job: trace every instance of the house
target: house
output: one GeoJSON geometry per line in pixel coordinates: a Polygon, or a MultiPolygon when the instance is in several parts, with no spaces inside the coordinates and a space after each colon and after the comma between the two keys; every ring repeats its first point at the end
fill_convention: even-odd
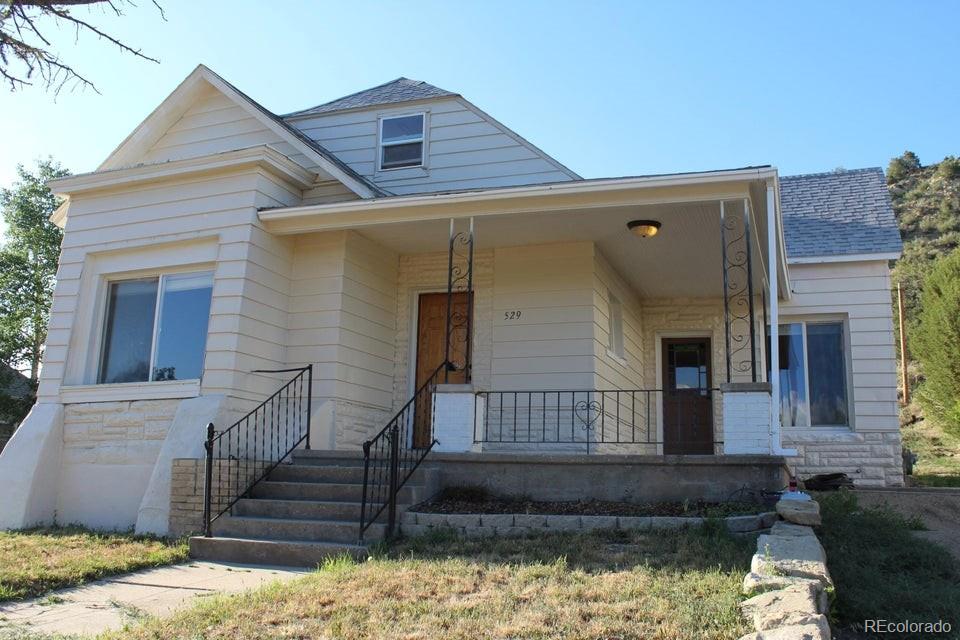
{"type": "Polygon", "coordinates": [[[782,177],[772,165],[677,174],[584,179],[459,95],[406,77],[283,117],[274,114],[201,65],[94,171],[52,181],[52,190],[68,199],[53,217],[65,232],[37,403],[0,459],[0,482],[17,488],[0,508],[0,524],[10,528],[51,521],[160,533],[193,531],[215,517],[223,537],[316,540],[309,522],[352,522],[329,539],[354,541],[358,508],[367,530],[440,483],[480,483],[533,496],[645,499],[730,496],[741,490],[779,489],[790,475],[845,471],[860,486],[902,485],[889,268],[902,246],[879,168],[782,177]]]}

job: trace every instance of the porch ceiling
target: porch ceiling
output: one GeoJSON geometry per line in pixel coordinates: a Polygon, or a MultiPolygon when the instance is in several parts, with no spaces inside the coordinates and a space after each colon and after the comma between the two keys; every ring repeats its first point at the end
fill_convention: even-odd
{"type": "MultiPolygon", "coordinates": [[[[705,201],[611,207],[558,211],[545,211],[480,217],[475,220],[475,246],[477,250],[578,241],[593,241],[609,262],[642,298],[691,297],[719,297],[722,292],[722,245],[720,237],[720,201],[705,201]],[[626,224],[634,219],[653,219],[662,222],[661,232],[652,238],[637,238],[628,231],[626,224]]],[[[429,220],[362,227],[358,231],[364,236],[402,254],[413,254],[445,251],[449,237],[449,221],[429,220]]],[[[754,282],[759,293],[765,265],[765,222],[763,216],[755,214],[753,234],[754,282]]],[[[727,215],[743,215],[742,199],[724,201],[727,215]]],[[[460,219],[458,229],[465,229],[466,222],[460,219]]]]}

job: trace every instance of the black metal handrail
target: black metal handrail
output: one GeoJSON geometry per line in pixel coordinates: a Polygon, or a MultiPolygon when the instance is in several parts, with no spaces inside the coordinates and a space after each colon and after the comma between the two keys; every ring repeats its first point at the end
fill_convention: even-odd
{"type": "Polygon", "coordinates": [[[442,372],[447,370],[452,366],[446,361],[437,368],[393,418],[372,438],[363,443],[364,467],[359,538],[361,544],[367,529],[387,510],[386,537],[392,537],[396,524],[396,510],[398,493],[436,443],[433,430],[433,420],[434,406],[433,393],[442,372]]]}
{"type": "MultiPolygon", "coordinates": [[[[668,449],[714,453],[722,441],[715,438],[715,415],[719,408],[713,405],[719,388],[695,388],[678,390],[651,389],[595,390],[480,391],[475,394],[482,400],[483,408],[475,413],[474,442],[479,444],[500,445],[558,445],[557,450],[589,453],[602,445],[624,445],[623,452],[634,452],[627,445],[650,447],[661,445],[668,449]],[[678,428],[668,437],[659,437],[657,417],[670,411],[670,421],[678,428]]],[[[615,446],[606,448],[605,452],[617,451],[615,446]]]]}
{"type": "Polygon", "coordinates": [[[203,519],[205,537],[212,537],[212,523],[227,511],[284,460],[303,442],[309,450],[312,407],[313,364],[298,368],[271,370],[256,370],[252,373],[298,373],[294,377],[259,405],[227,429],[217,432],[212,422],[208,424],[204,447],[206,452],[203,519]],[[214,483],[214,469],[216,465],[216,479],[214,483]]]}

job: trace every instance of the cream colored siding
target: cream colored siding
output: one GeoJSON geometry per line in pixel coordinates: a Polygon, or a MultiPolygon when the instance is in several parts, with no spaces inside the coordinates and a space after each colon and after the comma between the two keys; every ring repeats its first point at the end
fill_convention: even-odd
{"type": "Polygon", "coordinates": [[[396,331],[397,281],[398,255],[354,232],[346,236],[343,281],[341,327],[341,363],[344,381],[350,385],[345,394],[349,399],[374,405],[380,408],[390,408],[392,404],[394,364],[393,340],[396,331]]]}
{"type": "Polygon", "coordinates": [[[313,362],[314,366],[314,387],[318,397],[336,397],[339,334],[343,263],[345,251],[345,232],[336,233],[303,235],[295,237],[295,242],[290,294],[287,364],[294,366],[313,362]]]}
{"type": "Polygon", "coordinates": [[[556,389],[589,389],[593,387],[595,370],[594,247],[591,242],[495,249],[494,275],[492,387],[497,390],[556,389]],[[506,314],[512,311],[522,312],[518,319],[510,319],[506,314]]]}
{"type": "Polygon", "coordinates": [[[791,315],[802,317],[825,314],[847,318],[851,353],[855,426],[857,431],[898,430],[896,362],[892,316],[889,271],[886,261],[856,263],[794,264],[790,268],[793,298],[781,306],[781,321],[787,321],[791,315]]]}
{"type": "Polygon", "coordinates": [[[370,178],[379,186],[395,194],[529,184],[569,180],[571,176],[554,161],[531,146],[520,141],[503,127],[459,99],[452,98],[425,103],[366,109],[342,113],[324,114],[290,120],[291,124],[318,142],[360,174],[370,178]],[[426,168],[409,168],[377,171],[377,136],[378,118],[382,115],[395,115],[427,111],[426,168]]]}
{"type": "Polygon", "coordinates": [[[640,298],[598,251],[595,258],[594,293],[595,342],[594,347],[597,375],[595,389],[635,389],[652,388],[651,384],[646,384],[643,376],[642,313],[640,298]],[[609,318],[609,292],[621,302],[623,321],[624,362],[610,353],[609,318]]]}
{"type": "Polygon", "coordinates": [[[318,182],[311,188],[303,191],[302,204],[305,205],[327,204],[359,199],[355,193],[338,181],[325,181],[318,182]]]}
{"type": "Polygon", "coordinates": [[[168,255],[161,262],[173,269],[190,254],[189,243],[206,242],[214,245],[215,276],[203,386],[204,393],[222,393],[255,400],[267,391],[265,382],[247,372],[283,363],[284,355],[290,241],[270,235],[258,227],[255,204],[265,198],[276,199],[280,194],[274,179],[252,170],[239,174],[177,181],[149,187],[134,187],[101,194],[78,196],[71,201],[51,315],[50,333],[38,396],[49,401],[56,401],[68,358],[76,358],[68,384],[91,384],[89,362],[79,362],[96,355],[84,351],[95,333],[101,330],[102,317],[92,317],[91,335],[79,335],[74,316],[81,304],[88,314],[99,305],[99,300],[79,300],[85,265],[100,256],[128,256],[131,268],[142,269],[142,257],[153,251],[168,255]]]}
{"type": "Polygon", "coordinates": [[[287,361],[291,367],[313,362],[316,396],[335,403],[337,427],[336,442],[337,447],[355,446],[371,435],[374,428],[383,427],[393,403],[394,377],[394,344],[396,328],[397,255],[354,232],[334,232],[298,236],[296,240],[291,291],[287,361]]]}
{"type": "Polygon", "coordinates": [[[268,144],[308,169],[314,169],[316,165],[277,134],[265,126],[248,111],[213,87],[208,85],[198,97],[194,103],[140,159],[139,163],[147,164],[192,158],[259,145],[268,144]]]}

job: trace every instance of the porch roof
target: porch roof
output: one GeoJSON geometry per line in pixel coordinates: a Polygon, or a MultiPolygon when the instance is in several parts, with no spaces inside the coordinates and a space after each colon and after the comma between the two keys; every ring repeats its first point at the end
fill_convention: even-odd
{"type": "MultiPolygon", "coordinates": [[[[753,167],[733,170],[566,182],[553,184],[394,197],[320,205],[260,210],[260,218],[269,231],[282,235],[351,229],[396,252],[406,254],[446,251],[449,235],[448,219],[475,218],[477,250],[516,246],[592,240],[607,259],[643,298],[719,297],[723,290],[722,245],[720,235],[720,211],[722,205],[728,215],[742,215],[745,202],[752,215],[755,283],[763,283],[767,261],[767,186],[776,187],[776,170],[771,167],[753,167]],[[663,231],[654,238],[639,239],[627,232],[627,222],[636,219],[653,219],[663,222],[663,231]]],[[[777,260],[783,292],[788,292],[782,228],[777,210],[777,260]]]]}

